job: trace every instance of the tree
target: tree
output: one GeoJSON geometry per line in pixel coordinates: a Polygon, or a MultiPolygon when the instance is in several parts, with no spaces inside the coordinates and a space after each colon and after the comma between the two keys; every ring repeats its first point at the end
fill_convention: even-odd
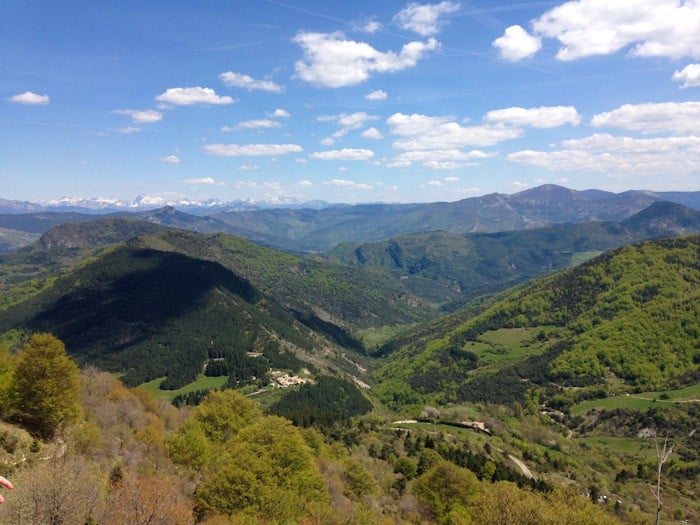
{"type": "Polygon", "coordinates": [[[10,392],[11,402],[15,415],[28,429],[44,439],[51,439],[62,426],[78,417],[80,410],[79,400],[80,390],[77,365],[67,354],[63,343],[50,333],[34,334],[24,346],[20,354],[13,374],[10,392]]]}
{"type": "Polygon", "coordinates": [[[414,481],[413,492],[417,499],[429,509],[436,522],[441,523],[448,523],[453,522],[458,518],[462,520],[467,520],[469,515],[467,508],[477,499],[480,488],[480,484],[474,473],[447,461],[442,461],[420,476],[414,481]]]}
{"type": "Polygon", "coordinates": [[[275,416],[260,417],[243,429],[225,445],[224,451],[195,493],[199,516],[244,513],[272,521],[289,522],[300,522],[315,504],[327,504],[330,499],[311,449],[304,441],[298,429],[285,419],[275,416]]]}

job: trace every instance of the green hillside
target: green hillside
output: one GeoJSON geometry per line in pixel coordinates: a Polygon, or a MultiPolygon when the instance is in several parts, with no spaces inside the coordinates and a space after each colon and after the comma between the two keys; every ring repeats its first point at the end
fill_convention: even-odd
{"type": "Polygon", "coordinates": [[[460,324],[435,321],[434,330],[424,329],[423,337],[400,344],[388,344],[389,362],[378,373],[377,393],[391,406],[427,402],[483,401],[501,403],[524,402],[529,391],[539,386],[555,385],[584,387],[598,385],[620,391],[673,389],[697,383],[700,340],[700,235],[683,238],[647,242],[614,250],[579,266],[540,280],[518,291],[472,318],[465,314],[460,324]]]}
{"type": "Polygon", "coordinates": [[[554,225],[546,228],[491,233],[459,234],[442,231],[411,234],[371,244],[341,243],[328,254],[348,264],[367,268],[382,268],[418,296],[440,303],[469,300],[474,297],[505,289],[517,283],[577,264],[607,250],[633,242],[664,237],[672,237],[700,232],[700,212],[670,202],[656,202],[641,212],[621,222],[602,222],[598,221],[554,225]]]}
{"type": "Polygon", "coordinates": [[[123,374],[123,380],[131,386],[160,377],[167,377],[164,388],[177,388],[192,381],[205,370],[214,375],[231,375],[242,381],[263,377],[270,366],[296,362],[289,353],[309,357],[313,365],[328,366],[328,359],[313,362],[316,345],[324,346],[322,340],[295,322],[292,316],[260,292],[249,282],[217,263],[189,257],[178,253],[123,246],[110,251],[57,279],[42,292],[4,312],[0,322],[0,334],[12,330],[23,332],[52,332],[64,341],[72,355],[81,363],[92,363],[104,369],[123,374]],[[263,358],[250,358],[246,353],[255,349],[263,358]]]}

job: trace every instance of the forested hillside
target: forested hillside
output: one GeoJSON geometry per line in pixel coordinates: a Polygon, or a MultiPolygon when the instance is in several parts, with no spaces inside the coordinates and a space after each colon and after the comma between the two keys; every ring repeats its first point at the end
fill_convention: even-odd
{"type": "Polygon", "coordinates": [[[527,392],[537,385],[558,384],[567,386],[610,385],[622,391],[626,389],[655,390],[685,386],[695,383],[700,356],[700,236],[642,243],[614,250],[580,266],[538,281],[494,305],[480,315],[442,332],[425,330],[423,338],[407,342],[389,355],[390,362],[377,374],[382,382],[377,391],[390,404],[414,403],[436,398],[443,402],[458,401],[524,402],[527,392]]]}
{"type": "Polygon", "coordinates": [[[673,237],[700,232],[700,212],[683,206],[666,202],[657,202],[622,222],[598,221],[554,225],[546,228],[509,231],[494,233],[456,234],[443,231],[417,233],[370,244],[344,243],[337,246],[328,254],[349,264],[370,268],[381,268],[390,272],[404,283],[411,292],[440,303],[455,301],[462,303],[474,297],[496,292],[536,277],[577,264],[607,250],[637,241],[667,237],[673,237]]]}
{"type": "Polygon", "coordinates": [[[216,263],[175,253],[124,246],[115,249],[55,280],[49,288],[4,312],[0,322],[0,332],[13,331],[16,335],[36,331],[51,331],[66,342],[71,353],[82,364],[90,363],[121,374],[126,383],[133,386],[160,377],[168,378],[161,388],[177,388],[193,381],[205,370],[205,364],[211,359],[219,364],[209,371],[221,376],[235,376],[240,382],[263,378],[280,353],[291,352],[298,355],[318,355],[317,365],[324,362],[319,349],[327,345],[274,302],[262,294],[249,282],[216,263]],[[265,355],[260,359],[247,357],[246,353],[255,350],[265,355]]]}

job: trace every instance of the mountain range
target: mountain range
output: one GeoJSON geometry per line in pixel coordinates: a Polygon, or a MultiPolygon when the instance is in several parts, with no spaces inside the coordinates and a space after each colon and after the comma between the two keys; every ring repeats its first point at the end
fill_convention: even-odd
{"type": "MultiPolygon", "coordinates": [[[[325,252],[341,242],[374,242],[410,233],[440,230],[453,233],[496,232],[540,227],[555,223],[594,221],[622,221],[658,201],[671,201],[700,211],[700,192],[662,192],[630,191],[618,194],[597,190],[576,191],[553,185],[545,185],[511,195],[493,194],[456,201],[418,204],[386,204],[328,205],[324,203],[303,203],[296,207],[280,207],[261,209],[227,207],[223,204],[195,206],[191,203],[145,210],[137,208],[103,208],[101,213],[108,212],[201,232],[219,231],[241,236],[259,243],[289,251],[308,252],[325,252]]],[[[0,213],[0,228],[25,233],[40,234],[57,224],[69,221],[78,222],[94,219],[95,209],[77,208],[72,205],[68,207],[54,207],[52,213],[42,210],[29,213],[16,213],[22,207],[14,207],[12,213],[0,213]]],[[[10,209],[0,203],[0,211],[10,209]]]]}

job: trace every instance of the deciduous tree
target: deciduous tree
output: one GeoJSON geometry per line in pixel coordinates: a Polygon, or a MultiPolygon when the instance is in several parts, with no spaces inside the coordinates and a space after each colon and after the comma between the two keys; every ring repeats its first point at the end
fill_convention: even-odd
{"type": "Polygon", "coordinates": [[[13,375],[10,396],[15,415],[30,430],[46,440],[52,438],[62,425],[75,419],[80,413],[79,397],[80,391],[77,365],[67,354],[64,344],[51,333],[34,334],[24,346],[20,354],[13,375]]]}

